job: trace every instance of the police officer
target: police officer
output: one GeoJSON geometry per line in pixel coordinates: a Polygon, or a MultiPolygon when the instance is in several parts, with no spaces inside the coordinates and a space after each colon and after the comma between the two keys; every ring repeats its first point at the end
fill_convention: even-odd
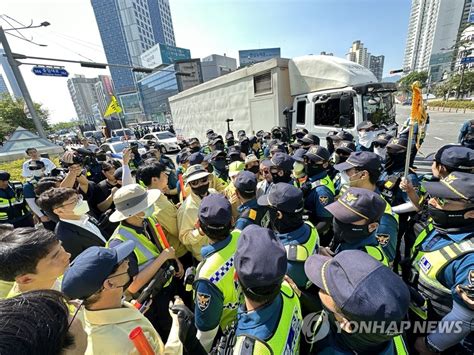
{"type": "Polygon", "coordinates": [[[234,274],[235,270],[233,264],[234,255],[237,248],[239,232],[235,231],[231,233],[232,227],[232,214],[230,202],[222,195],[218,194],[211,194],[203,199],[199,208],[199,227],[205,235],[209,236],[209,244],[201,249],[203,259],[197,268],[196,280],[193,286],[195,290],[195,322],[201,344],[209,352],[219,328],[223,331],[236,319],[239,302],[239,291],[238,286],[234,281],[234,274]]]}
{"type": "Polygon", "coordinates": [[[367,120],[362,122],[358,124],[356,128],[358,132],[358,138],[357,151],[373,151],[373,142],[377,134],[376,130],[376,126],[371,121],[367,120]]]}
{"type": "Polygon", "coordinates": [[[465,122],[461,128],[460,131],[458,138],[458,143],[459,143],[464,146],[474,149],[474,119],[465,122]]]}
{"type": "MultiPolygon", "coordinates": [[[[341,195],[345,192],[349,186],[366,189],[377,193],[383,198],[375,185],[381,175],[381,162],[379,158],[375,153],[364,151],[351,153],[346,162],[336,165],[335,168],[340,171],[341,181],[343,184],[341,191],[341,195]]],[[[398,222],[399,217],[392,209],[390,204],[384,200],[385,204],[382,217],[380,219],[376,233],[376,237],[380,245],[383,249],[391,263],[394,259],[396,254],[398,230],[399,229],[398,222]]]]}
{"type": "Polygon", "coordinates": [[[393,137],[393,136],[384,132],[383,133],[379,133],[374,141],[374,145],[373,143],[374,149],[374,153],[378,155],[383,163],[385,162],[386,156],[386,147],[388,143],[393,137]]]}
{"type": "MultiPolygon", "coordinates": [[[[209,187],[214,189],[219,192],[223,192],[228,184],[224,184],[224,182],[215,175],[210,173],[209,178],[209,187]]],[[[205,162],[205,157],[202,153],[198,152],[190,155],[189,160],[189,165],[191,166],[195,165],[200,164],[205,168],[209,166],[209,162],[205,162]]],[[[189,184],[186,188],[186,196],[190,195],[191,190],[189,186],[189,184]]]]}
{"type": "Polygon", "coordinates": [[[212,174],[216,176],[220,181],[220,183],[226,186],[229,184],[229,179],[228,170],[226,164],[226,154],[224,151],[218,150],[217,151],[213,151],[211,155],[210,163],[213,167],[213,171],[212,174]]]}
{"type": "Polygon", "coordinates": [[[313,134],[308,133],[301,139],[297,141],[300,143],[301,143],[303,149],[304,149],[308,150],[311,146],[318,145],[320,144],[320,140],[319,137],[313,134]]]}
{"type": "Polygon", "coordinates": [[[310,255],[316,253],[319,247],[319,236],[315,227],[309,222],[304,222],[303,218],[304,208],[303,194],[301,190],[296,187],[289,184],[282,183],[278,183],[272,186],[268,194],[261,196],[258,200],[258,204],[266,207],[270,209],[270,224],[276,236],[284,246],[287,254],[288,266],[287,273],[299,288],[305,289],[310,286],[307,278],[304,272],[304,263],[310,255]]]}
{"type": "Polygon", "coordinates": [[[272,177],[272,181],[274,184],[282,182],[285,183],[291,183],[292,179],[292,173],[294,161],[292,157],[285,153],[278,152],[272,155],[271,159],[263,161],[263,164],[269,167],[270,173],[272,177]]]}
{"type": "Polygon", "coordinates": [[[294,160],[292,173],[293,181],[293,185],[296,187],[301,188],[303,185],[307,180],[307,176],[305,171],[304,156],[305,155],[307,150],[303,149],[304,148],[300,148],[296,150],[292,156],[293,160],[294,160]]]}
{"type": "Polygon", "coordinates": [[[249,139],[249,143],[251,150],[251,152],[250,153],[255,155],[259,160],[264,158],[264,153],[262,147],[261,140],[256,136],[250,136],[249,139]]]}
{"type": "Polygon", "coordinates": [[[250,225],[240,235],[234,261],[238,282],[241,286],[245,301],[239,308],[234,354],[297,354],[299,349],[300,332],[302,325],[302,314],[299,300],[291,286],[283,280],[287,270],[287,259],[285,249],[271,230],[254,225],[250,225]]]}
{"type": "Polygon", "coordinates": [[[473,174],[454,172],[437,182],[425,182],[424,186],[431,197],[428,203],[428,211],[433,224],[418,235],[412,250],[412,272],[409,282],[414,286],[428,303],[415,302],[412,308],[420,318],[431,320],[441,320],[437,329],[423,338],[418,338],[415,344],[415,349],[420,352],[441,352],[456,344],[462,350],[472,353],[474,349],[470,348],[462,348],[460,343],[472,330],[471,326],[474,313],[474,183],[473,174]],[[438,330],[447,321],[461,321],[462,327],[461,332],[447,332],[438,330]]]}
{"type": "Polygon", "coordinates": [[[330,167],[329,162],[330,154],[326,148],[319,146],[313,146],[304,154],[305,170],[308,179],[302,188],[305,199],[305,209],[309,211],[310,215],[310,220],[316,227],[320,235],[322,245],[327,246],[330,240],[325,235],[330,229],[332,220],[332,216],[324,207],[328,205],[334,201],[335,191],[334,185],[327,172],[330,167]]]}
{"type": "Polygon", "coordinates": [[[337,253],[346,250],[363,250],[385,265],[389,266],[389,261],[377,239],[376,234],[380,219],[383,214],[386,203],[377,193],[361,188],[350,187],[343,193],[339,199],[325,208],[334,216],[333,225],[334,238],[333,241],[333,248],[337,253]]]}
{"type": "Polygon", "coordinates": [[[234,227],[238,230],[242,231],[246,227],[251,224],[260,225],[264,227],[268,227],[269,220],[264,221],[263,219],[266,213],[266,209],[258,205],[256,197],[257,185],[257,180],[255,174],[249,171],[242,171],[237,176],[234,182],[235,192],[240,204],[238,208],[239,215],[234,227]]]}
{"type": "Polygon", "coordinates": [[[407,287],[397,275],[370,256],[360,250],[347,250],[338,254],[333,258],[320,255],[314,255],[309,257],[305,264],[305,270],[308,277],[316,286],[320,288],[319,295],[323,308],[323,312],[308,320],[303,327],[304,338],[312,345],[311,354],[393,354],[404,355],[408,353],[399,332],[403,330],[400,324],[404,319],[408,310],[410,299],[410,294],[407,287]],[[364,331],[360,330],[363,325],[371,325],[371,331],[364,331]]]}
{"type": "Polygon", "coordinates": [[[23,188],[18,188],[17,185],[10,184],[10,174],[5,171],[0,171],[0,224],[5,224],[3,223],[12,224],[14,228],[25,227],[33,227],[34,223],[31,212],[27,209],[23,194],[23,188]]]}
{"type": "MultiPolygon", "coordinates": [[[[131,255],[129,271],[134,280],[128,288],[130,293],[135,294],[148,284],[162,266],[168,267],[167,260],[173,260],[177,265],[177,277],[182,277],[184,272],[181,262],[176,257],[174,247],[166,248],[166,244],[163,240],[156,226],[158,222],[153,216],[154,205],[162,193],[157,189],[147,190],[137,183],[121,187],[114,195],[115,212],[109,218],[111,222],[121,222],[107,243],[107,246],[114,247],[129,240],[134,241],[135,247],[131,255]]],[[[174,295],[175,284],[171,283],[163,289],[160,298],[154,300],[152,308],[147,312],[147,316],[163,338],[167,337],[171,327],[171,319],[167,313],[168,303],[174,295]]]]}
{"type": "MultiPolygon", "coordinates": [[[[46,223],[50,221],[49,219],[37,204],[36,201],[36,197],[35,189],[40,179],[45,176],[46,169],[45,165],[42,161],[38,160],[31,160],[28,165],[28,170],[29,168],[31,178],[24,184],[23,188],[23,192],[24,198],[28,206],[35,215],[39,218],[41,222],[46,223]]],[[[52,227],[54,231],[54,225],[49,224],[49,227],[52,227]]]]}
{"type": "Polygon", "coordinates": [[[201,145],[199,139],[194,137],[195,138],[191,138],[188,143],[189,147],[191,153],[195,153],[200,151],[201,149],[201,145]]]}

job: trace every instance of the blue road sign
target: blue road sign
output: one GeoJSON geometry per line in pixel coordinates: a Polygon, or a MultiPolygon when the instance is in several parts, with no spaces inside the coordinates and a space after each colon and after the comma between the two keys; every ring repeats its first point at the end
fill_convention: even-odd
{"type": "Polygon", "coordinates": [[[39,66],[34,66],[32,70],[35,75],[44,76],[69,77],[68,76],[69,74],[66,69],[62,68],[58,68],[39,66]]]}
{"type": "Polygon", "coordinates": [[[473,63],[474,61],[474,57],[465,57],[461,59],[461,64],[473,63]]]}

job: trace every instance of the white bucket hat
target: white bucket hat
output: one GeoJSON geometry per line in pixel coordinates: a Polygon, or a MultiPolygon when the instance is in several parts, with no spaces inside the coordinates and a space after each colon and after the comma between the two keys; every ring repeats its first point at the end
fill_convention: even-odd
{"type": "Polygon", "coordinates": [[[189,182],[195,181],[208,176],[211,174],[205,170],[203,166],[199,164],[197,164],[189,167],[184,175],[185,181],[186,179],[186,184],[191,183],[189,182]]]}
{"type": "Polygon", "coordinates": [[[118,222],[124,220],[145,210],[156,202],[161,195],[161,191],[157,189],[146,190],[145,188],[138,184],[131,184],[122,187],[116,191],[113,200],[116,210],[110,215],[109,220],[112,222],[118,222]]]}

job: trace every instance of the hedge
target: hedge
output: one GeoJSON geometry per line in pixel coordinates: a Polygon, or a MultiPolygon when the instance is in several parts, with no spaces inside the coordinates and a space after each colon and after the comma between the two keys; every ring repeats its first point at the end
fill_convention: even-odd
{"type": "Polygon", "coordinates": [[[474,109],[474,102],[472,101],[462,100],[458,100],[446,101],[438,100],[436,101],[428,101],[427,104],[430,107],[453,108],[456,109],[474,109]]]}
{"type": "MultiPolygon", "coordinates": [[[[3,170],[9,172],[11,176],[11,180],[14,181],[18,181],[25,182],[26,179],[21,176],[22,170],[22,164],[25,162],[26,158],[25,159],[21,159],[9,162],[6,162],[0,163],[0,170],[3,170]]],[[[59,157],[52,157],[51,159],[59,168],[59,157]]]]}

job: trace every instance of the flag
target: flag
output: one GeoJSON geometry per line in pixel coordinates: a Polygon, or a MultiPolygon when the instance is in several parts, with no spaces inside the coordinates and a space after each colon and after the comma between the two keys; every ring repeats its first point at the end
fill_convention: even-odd
{"type": "Polygon", "coordinates": [[[113,114],[114,113],[118,113],[122,112],[122,109],[119,104],[115,96],[111,96],[111,101],[105,113],[104,112],[104,116],[109,116],[113,114]]]}
{"type": "Polygon", "coordinates": [[[426,113],[419,81],[415,81],[412,85],[412,98],[411,119],[413,124],[418,122],[418,128],[417,141],[416,143],[417,149],[420,149],[421,144],[421,140],[424,139],[426,127],[427,117],[427,113],[426,113]]]}

